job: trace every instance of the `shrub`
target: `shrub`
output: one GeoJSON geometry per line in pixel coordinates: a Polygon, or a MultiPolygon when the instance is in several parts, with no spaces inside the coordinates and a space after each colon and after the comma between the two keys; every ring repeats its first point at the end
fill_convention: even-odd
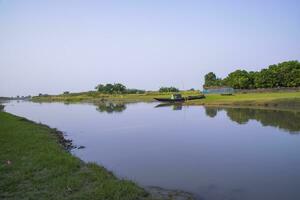
{"type": "Polygon", "coordinates": [[[179,89],[174,87],[161,87],[159,90],[159,92],[165,93],[166,92],[179,92],[179,89]]]}

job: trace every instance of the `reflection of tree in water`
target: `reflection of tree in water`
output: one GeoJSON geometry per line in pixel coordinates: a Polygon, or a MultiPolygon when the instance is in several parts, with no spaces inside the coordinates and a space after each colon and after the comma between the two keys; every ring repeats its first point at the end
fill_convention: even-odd
{"type": "Polygon", "coordinates": [[[219,108],[213,107],[205,107],[205,109],[206,115],[212,118],[213,118],[217,115],[218,109],[219,108]]]}
{"type": "Polygon", "coordinates": [[[172,103],[161,103],[163,104],[159,104],[155,106],[155,108],[166,107],[171,107],[172,105],[172,109],[175,110],[182,110],[182,103],[174,103],[176,104],[172,103]]]}
{"type": "MultiPolygon", "coordinates": [[[[277,110],[256,109],[248,108],[222,108],[225,112],[226,110],[227,115],[231,120],[236,122],[240,124],[245,124],[250,120],[255,120],[259,122],[264,126],[271,126],[279,128],[291,132],[289,133],[299,134],[300,128],[300,112],[285,111],[277,110]]],[[[215,117],[214,112],[218,112],[218,110],[222,110],[221,109],[214,108],[208,108],[206,107],[206,114],[211,117],[215,117]],[[209,110],[208,112],[207,109],[209,110]]]]}
{"type": "Polygon", "coordinates": [[[103,103],[97,104],[97,111],[102,112],[112,113],[117,112],[122,112],[126,109],[126,105],[122,103],[104,102],[106,103],[103,103]]]}
{"type": "MultiPolygon", "coordinates": [[[[257,111],[259,111],[259,110],[243,108],[227,108],[223,109],[227,112],[227,116],[233,121],[237,122],[239,124],[246,124],[250,119],[254,119],[258,121],[260,121],[257,118],[257,111]]],[[[266,110],[263,110],[263,112],[266,112],[266,110]]],[[[266,114],[267,115],[270,113],[266,114]]]]}

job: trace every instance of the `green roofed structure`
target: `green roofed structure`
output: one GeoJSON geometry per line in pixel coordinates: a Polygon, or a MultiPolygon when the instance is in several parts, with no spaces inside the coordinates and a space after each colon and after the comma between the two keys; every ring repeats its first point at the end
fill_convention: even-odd
{"type": "Polygon", "coordinates": [[[206,94],[220,94],[227,95],[232,94],[234,93],[234,89],[230,87],[224,86],[212,86],[210,87],[203,87],[203,93],[206,94]]]}

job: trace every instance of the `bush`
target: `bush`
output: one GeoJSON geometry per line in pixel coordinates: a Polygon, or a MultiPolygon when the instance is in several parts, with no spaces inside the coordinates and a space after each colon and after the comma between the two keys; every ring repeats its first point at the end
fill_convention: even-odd
{"type": "Polygon", "coordinates": [[[107,94],[122,94],[126,92],[126,87],[123,85],[119,83],[115,83],[113,84],[105,84],[107,85],[100,84],[95,87],[95,89],[99,92],[107,94]]]}
{"type": "Polygon", "coordinates": [[[143,90],[135,89],[127,89],[123,84],[117,83],[113,83],[115,84],[109,84],[103,85],[105,84],[100,84],[94,88],[98,91],[98,92],[106,94],[143,94],[147,91],[143,90]]]}
{"type": "Polygon", "coordinates": [[[174,87],[161,87],[159,90],[159,92],[165,93],[166,92],[179,92],[179,89],[174,87]]]}
{"type": "Polygon", "coordinates": [[[126,92],[128,94],[144,94],[146,91],[145,90],[131,89],[127,89],[126,92]]]}

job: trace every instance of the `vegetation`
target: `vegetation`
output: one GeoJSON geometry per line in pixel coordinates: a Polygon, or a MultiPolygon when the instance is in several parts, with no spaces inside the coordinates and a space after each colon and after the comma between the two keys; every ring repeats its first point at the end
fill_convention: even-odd
{"type": "Polygon", "coordinates": [[[144,90],[134,89],[126,89],[126,94],[143,94],[147,91],[144,90]]]}
{"type": "Polygon", "coordinates": [[[6,101],[12,99],[9,97],[1,97],[0,95],[0,101],[6,101]]]}
{"type": "Polygon", "coordinates": [[[141,94],[146,92],[144,90],[132,89],[127,89],[124,85],[120,83],[117,83],[111,84],[110,83],[105,85],[104,84],[100,84],[95,87],[95,89],[99,92],[103,94],[141,94]]]}
{"type": "Polygon", "coordinates": [[[88,199],[131,200],[144,198],[147,194],[145,191],[132,182],[124,180],[118,180],[114,175],[98,165],[91,163],[86,164],[66,151],[59,145],[56,131],[43,125],[36,124],[25,119],[4,112],[0,112],[0,144],[0,199],[88,199]]]}
{"type": "Polygon", "coordinates": [[[22,100],[29,99],[32,97],[29,95],[27,96],[22,96],[8,97],[0,97],[0,101],[16,100],[22,100]]]}
{"type": "Polygon", "coordinates": [[[295,109],[300,110],[300,92],[275,92],[271,93],[251,93],[243,94],[241,93],[230,96],[224,96],[217,94],[212,94],[206,95],[205,99],[196,100],[185,102],[186,105],[203,105],[226,106],[241,106],[262,107],[260,106],[269,107],[284,108],[291,109],[295,109]]]}
{"type": "MultiPolygon", "coordinates": [[[[235,94],[231,96],[224,96],[217,94],[208,94],[205,99],[193,100],[184,103],[187,105],[220,105],[243,106],[269,106],[291,108],[300,109],[300,92],[266,92],[264,93],[249,93],[245,94],[241,93],[235,94]]],[[[116,94],[112,95],[106,94],[102,94],[98,92],[93,91],[91,92],[75,93],[71,93],[68,95],[42,96],[43,97],[33,97],[32,100],[36,102],[48,102],[57,101],[69,103],[76,102],[90,102],[98,104],[102,104],[106,101],[115,102],[125,103],[136,102],[154,102],[154,97],[165,98],[170,97],[171,93],[147,92],[144,94],[116,94]]],[[[184,96],[188,96],[199,95],[199,91],[182,91],[179,93],[184,96]]],[[[98,110],[104,110],[103,108],[98,110]]]]}
{"type": "Polygon", "coordinates": [[[300,63],[297,61],[288,61],[277,64],[271,65],[269,67],[257,72],[242,70],[237,70],[229,74],[223,79],[215,77],[217,76],[212,72],[205,75],[205,82],[204,87],[221,86],[228,86],[232,87],[236,89],[249,89],[266,88],[289,87],[300,87],[300,63]]]}
{"type": "Polygon", "coordinates": [[[161,87],[159,90],[159,92],[163,93],[174,92],[179,92],[179,89],[175,87],[161,87]]]}
{"type": "Polygon", "coordinates": [[[125,93],[126,89],[127,88],[123,85],[119,83],[114,83],[116,84],[105,84],[107,85],[100,84],[95,87],[96,90],[101,93],[106,94],[121,94],[125,93]]]}
{"type": "Polygon", "coordinates": [[[42,97],[46,97],[51,96],[49,94],[45,94],[39,93],[38,97],[39,96],[42,97]]]}
{"type": "MultiPolygon", "coordinates": [[[[217,94],[209,94],[203,99],[188,101],[184,103],[187,105],[216,105],[239,106],[265,106],[283,108],[287,108],[300,109],[300,92],[265,92],[263,93],[238,93],[231,96],[224,96],[217,94]]],[[[118,103],[145,102],[153,102],[155,97],[162,98],[168,98],[172,93],[147,92],[144,94],[113,94],[115,95],[102,94],[98,92],[92,91],[94,92],[75,93],[71,93],[68,95],[59,95],[43,97],[33,97],[32,100],[36,102],[47,102],[58,101],[67,103],[86,102],[90,102],[101,105],[107,101],[118,103]]],[[[199,95],[199,91],[181,91],[182,96],[190,96],[199,95]]],[[[98,110],[106,110],[102,108],[98,110]]]]}
{"type": "Polygon", "coordinates": [[[208,72],[210,73],[206,74],[204,78],[205,78],[205,82],[204,87],[219,86],[221,86],[223,84],[221,79],[216,77],[216,75],[212,72],[208,72]]]}

